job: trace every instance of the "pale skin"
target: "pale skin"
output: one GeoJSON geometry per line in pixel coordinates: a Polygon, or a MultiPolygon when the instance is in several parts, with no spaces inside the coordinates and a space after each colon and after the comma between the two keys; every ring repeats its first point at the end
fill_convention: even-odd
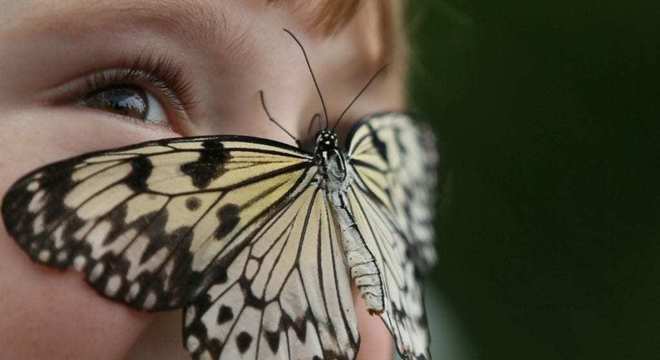
{"type": "MultiPolygon", "coordinates": [[[[290,29],[305,46],[322,89],[332,122],[380,65],[383,48],[373,5],[367,2],[350,23],[330,38],[309,27],[311,16],[305,7],[266,6],[264,1],[224,1],[142,0],[94,1],[0,0],[0,197],[23,173],[51,162],[87,152],[161,138],[215,134],[244,134],[294,143],[285,133],[267,120],[257,93],[263,89],[270,113],[296,137],[305,138],[312,116],[321,111],[321,104],[299,49],[282,28],[290,29]],[[173,107],[171,98],[162,95],[163,89],[140,79],[131,84],[149,94],[149,122],[80,104],[87,75],[127,66],[145,54],[167,58],[180,67],[194,99],[184,110],[173,107]]],[[[31,262],[0,225],[0,347],[4,357],[19,359],[138,359],[142,358],[183,359],[190,358],[180,343],[180,312],[154,314],[140,312],[102,298],[73,271],[59,272],[31,262]]],[[[338,131],[344,134],[353,122],[369,112],[404,109],[402,76],[396,63],[380,76],[347,114],[338,131]]],[[[356,294],[361,345],[359,359],[390,359],[393,348],[390,335],[378,316],[370,316],[356,294]]]]}

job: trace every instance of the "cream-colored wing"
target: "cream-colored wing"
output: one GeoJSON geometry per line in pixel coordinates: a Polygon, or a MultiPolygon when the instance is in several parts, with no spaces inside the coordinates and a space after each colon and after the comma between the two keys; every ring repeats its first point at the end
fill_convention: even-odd
{"type": "Polygon", "coordinates": [[[309,156],[288,145],[256,138],[229,136],[182,138],[154,141],[118,149],[91,153],[49,165],[28,174],[11,187],[2,202],[2,214],[7,230],[24,250],[37,262],[63,269],[73,267],[85,274],[88,282],[106,297],[127,303],[139,309],[158,310],[178,307],[204,291],[216,274],[226,270],[212,265],[230,258],[250,241],[242,235],[247,230],[267,223],[309,174],[313,166],[309,156]]]}
{"type": "Polygon", "coordinates": [[[400,113],[383,113],[366,118],[352,129],[348,142],[348,158],[358,179],[356,184],[371,195],[379,205],[386,216],[396,223],[408,245],[409,256],[423,273],[435,264],[436,256],[434,246],[433,215],[437,178],[438,152],[431,129],[414,123],[408,115],[400,113]]]}

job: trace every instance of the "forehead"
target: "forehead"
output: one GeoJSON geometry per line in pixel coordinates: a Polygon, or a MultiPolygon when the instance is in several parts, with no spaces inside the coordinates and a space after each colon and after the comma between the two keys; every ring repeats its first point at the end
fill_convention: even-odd
{"type": "MultiPolygon", "coordinates": [[[[96,21],[101,17],[111,18],[121,21],[123,15],[148,21],[169,23],[176,31],[184,30],[182,25],[192,23],[202,28],[217,30],[223,28],[227,13],[234,7],[229,2],[209,0],[101,0],[93,2],[78,0],[63,0],[56,2],[46,0],[0,1],[4,11],[0,12],[0,25],[11,25],[16,18],[15,14],[21,14],[19,22],[33,22],[47,29],[52,25],[50,19],[69,16],[76,19],[75,23],[70,22],[71,32],[75,32],[77,24],[96,21]]],[[[309,30],[317,28],[330,32],[349,21],[357,11],[359,2],[344,0],[321,0],[313,2],[294,0],[242,0],[241,7],[254,9],[263,8],[279,8],[291,14],[300,23],[307,26],[309,30]]],[[[59,26],[58,31],[64,30],[59,26]]],[[[230,14],[234,17],[238,14],[230,14]]]]}
{"type": "Polygon", "coordinates": [[[360,5],[360,1],[350,0],[318,0],[314,1],[288,0],[268,0],[268,4],[282,5],[286,5],[293,11],[301,14],[307,24],[326,33],[331,33],[347,23],[353,18],[360,5]]]}

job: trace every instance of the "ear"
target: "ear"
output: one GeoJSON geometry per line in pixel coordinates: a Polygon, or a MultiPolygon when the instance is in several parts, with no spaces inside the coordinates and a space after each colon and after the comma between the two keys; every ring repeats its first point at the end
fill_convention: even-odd
{"type": "Polygon", "coordinates": [[[366,62],[373,68],[379,68],[386,60],[387,55],[386,44],[390,34],[385,33],[387,18],[390,14],[385,14],[387,6],[383,4],[389,1],[364,1],[361,5],[356,15],[351,21],[350,28],[356,37],[356,41],[366,62]]]}
{"type": "Polygon", "coordinates": [[[376,109],[401,110],[405,108],[406,99],[407,57],[407,44],[404,34],[402,20],[402,1],[392,0],[379,0],[375,1],[363,1],[354,17],[347,25],[345,31],[351,34],[353,38],[353,43],[360,55],[360,61],[366,65],[366,73],[375,74],[384,65],[388,66],[378,79],[378,83],[363,95],[353,111],[357,114],[364,114],[363,110],[376,109]]]}

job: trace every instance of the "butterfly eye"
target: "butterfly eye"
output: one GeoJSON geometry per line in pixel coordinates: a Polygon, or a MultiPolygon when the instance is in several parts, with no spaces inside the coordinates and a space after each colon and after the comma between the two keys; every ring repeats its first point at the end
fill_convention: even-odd
{"type": "Polygon", "coordinates": [[[81,101],[81,105],[130,117],[139,119],[151,124],[160,124],[166,121],[166,115],[162,105],[153,95],[136,86],[126,85],[116,85],[97,90],[85,96],[81,101]]]}

